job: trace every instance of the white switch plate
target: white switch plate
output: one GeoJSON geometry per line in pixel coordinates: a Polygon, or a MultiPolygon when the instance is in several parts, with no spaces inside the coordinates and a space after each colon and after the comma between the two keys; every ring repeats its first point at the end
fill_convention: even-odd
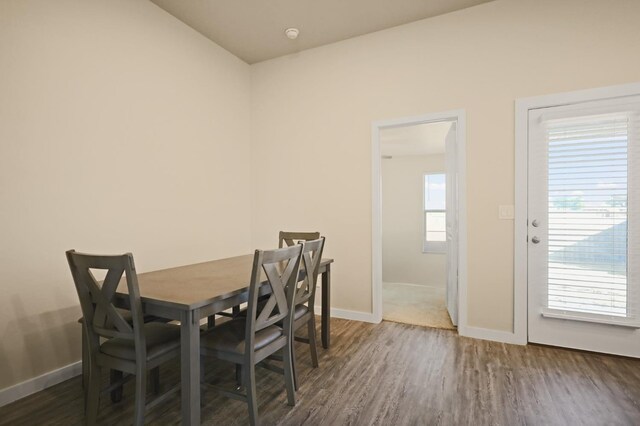
{"type": "Polygon", "coordinates": [[[499,216],[498,214],[499,219],[504,220],[513,220],[514,218],[514,205],[499,205],[499,216]]]}

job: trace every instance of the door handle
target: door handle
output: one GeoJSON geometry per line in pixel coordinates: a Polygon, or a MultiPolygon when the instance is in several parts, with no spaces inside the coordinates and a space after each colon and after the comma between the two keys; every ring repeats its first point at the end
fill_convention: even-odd
{"type": "Polygon", "coordinates": [[[534,219],[531,224],[532,224],[533,227],[538,227],[539,225],[538,221],[534,219]]]}
{"type": "Polygon", "coordinates": [[[531,242],[535,244],[537,244],[541,241],[540,240],[537,236],[533,236],[535,237],[532,237],[531,242]]]}

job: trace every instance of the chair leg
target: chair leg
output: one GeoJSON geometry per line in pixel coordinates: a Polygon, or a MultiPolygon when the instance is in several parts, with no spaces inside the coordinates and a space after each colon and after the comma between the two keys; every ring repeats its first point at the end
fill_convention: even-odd
{"type": "Polygon", "coordinates": [[[90,368],[89,363],[90,361],[88,345],[85,334],[84,329],[82,331],[82,344],[81,342],[82,348],[82,385],[85,392],[85,399],[86,397],[86,391],[88,387],[89,381],[89,370],[90,368]]]}
{"type": "Polygon", "coordinates": [[[157,396],[160,392],[160,366],[156,367],[150,370],[151,388],[152,392],[157,396]]]}
{"type": "Polygon", "coordinates": [[[205,383],[205,361],[206,357],[204,355],[200,355],[200,381],[201,383],[205,383]]]}
{"type": "Polygon", "coordinates": [[[315,320],[315,316],[312,314],[307,324],[308,326],[308,334],[310,349],[312,364],[313,367],[315,368],[319,367],[318,360],[316,341],[316,333],[315,320]]]}
{"type": "MultiPolygon", "coordinates": [[[[295,351],[295,330],[292,330],[290,345],[290,349],[289,350],[291,354],[292,377],[295,391],[298,391],[297,371],[295,351]]],[[[283,368],[286,367],[286,360],[283,355],[283,368]]]]}
{"type": "MultiPolygon", "coordinates": [[[[290,354],[291,369],[293,382],[295,391],[298,391],[297,370],[295,352],[294,343],[296,338],[292,338],[291,345],[289,350],[290,354]]],[[[284,356],[283,359],[283,365],[285,368],[285,372],[286,370],[286,364],[287,362],[284,356]]]]}
{"type": "Polygon", "coordinates": [[[85,333],[84,326],[83,324],[82,329],[81,346],[82,358],[82,382],[84,401],[84,408],[86,412],[87,407],[88,397],[88,393],[90,377],[90,357],[89,353],[90,351],[85,333]]]}
{"type": "Polygon", "coordinates": [[[147,375],[146,368],[137,368],[135,382],[135,398],[134,421],[134,426],[143,426],[144,424],[146,395],[146,391],[147,375]]]}
{"type": "Polygon", "coordinates": [[[295,392],[297,389],[295,374],[293,346],[293,339],[289,339],[289,344],[283,348],[283,367],[284,371],[285,385],[287,393],[288,405],[291,406],[295,406],[296,400],[295,392]]]}
{"type": "MultiPolygon", "coordinates": [[[[119,387],[111,391],[110,395],[112,403],[117,403],[122,400],[123,392],[123,386],[119,386],[119,387]]],[[[110,372],[110,384],[113,384],[123,379],[123,373],[120,371],[111,369],[110,372]]]]}
{"type": "Polygon", "coordinates": [[[101,373],[100,368],[96,366],[92,366],[91,370],[89,373],[89,377],[87,385],[87,400],[85,406],[85,412],[86,424],[89,426],[97,425],[97,418],[99,406],[99,402],[101,379],[101,373]]]}
{"type": "Polygon", "coordinates": [[[243,371],[244,379],[244,385],[246,389],[248,407],[250,424],[251,426],[255,426],[259,424],[256,389],[255,378],[255,365],[244,365],[243,371]]]}
{"type": "Polygon", "coordinates": [[[235,369],[236,383],[238,387],[242,386],[243,382],[242,371],[242,365],[240,364],[236,364],[235,369]]]}

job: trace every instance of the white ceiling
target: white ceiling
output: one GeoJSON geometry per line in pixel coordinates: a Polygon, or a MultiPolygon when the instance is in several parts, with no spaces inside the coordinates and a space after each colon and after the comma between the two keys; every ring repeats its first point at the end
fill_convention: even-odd
{"type": "Polygon", "coordinates": [[[445,140],[451,126],[452,122],[437,122],[431,123],[393,128],[381,130],[380,135],[381,151],[381,155],[395,157],[413,155],[432,155],[445,153],[445,140]]]}
{"type": "Polygon", "coordinates": [[[246,62],[250,64],[307,49],[458,10],[487,2],[492,0],[150,0],[246,62]],[[293,26],[300,30],[299,38],[293,41],[286,38],[283,30],[293,26]]]}

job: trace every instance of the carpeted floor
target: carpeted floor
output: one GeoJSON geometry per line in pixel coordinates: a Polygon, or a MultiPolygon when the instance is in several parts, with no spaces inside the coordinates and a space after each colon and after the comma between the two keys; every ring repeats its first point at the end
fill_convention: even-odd
{"type": "Polygon", "coordinates": [[[455,329],[450,319],[445,302],[445,289],[435,287],[409,284],[393,283],[383,283],[383,319],[395,322],[445,329],[455,329]]]}

